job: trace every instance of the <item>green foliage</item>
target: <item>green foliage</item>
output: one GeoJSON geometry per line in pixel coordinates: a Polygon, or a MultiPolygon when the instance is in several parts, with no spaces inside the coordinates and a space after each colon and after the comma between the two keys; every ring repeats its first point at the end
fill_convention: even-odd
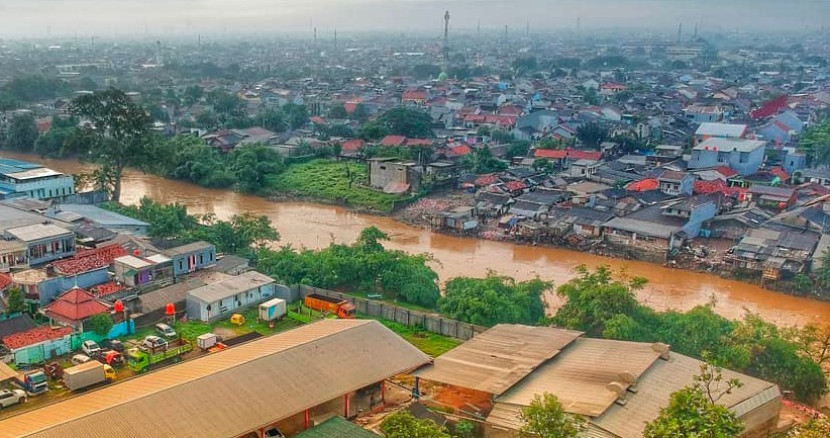
{"type": "Polygon", "coordinates": [[[397,107],[387,111],[375,120],[364,125],[361,129],[361,137],[370,140],[380,139],[386,135],[400,135],[412,138],[433,138],[432,126],[432,118],[428,113],[415,109],[404,107],[397,107]]]}
{"type": "Polygon", "coordinates": [[[830,164],[830,118],[823,118],[820,122],[805,129],[800,138],[799,143],[799,147],[807,156],[810,163],[814,165],[825,165],[830,164]]]}
{"type": "Polygon", "coordinates": [[[309,115],[305,106],[289,103],[283,106],[282,111],[288,124],[291,129],[298,129],[307,123],[309,119],[309,115]]]}
{"type": "Polygon", "coordinates": [[[529,141],[511,141],[506,150],[506,156],[511,158],[514,157],[523,157],[527,156],[530,150],[531,145],[529,141]]]}
{"type": "Polygon", "coordinates": [[[463,419],[458,421],[455,425],[454,430],[456,435],[460,438],[473,438],[475,431],[475,423],[469,420],[463,419]]]}
{"type": "Polygon", "coordinates": [[[17,287],[14,287],[8,290],[7,301],[7,313],[11,314],[23,312],[25,309],[25,301],[23,293],[21,289],[17,287]]]}
{"type": "Polygon", "coordinates": [[[102,313],[93,315],[89,319],[89,327],[92,331],[101,336],[107,336],[114,325],[114,321],[112,317],[109,313],[102,313]]]}
{"type": "Polygon", "coordinates": [[[381,212],[389,212],[393,210],[396,202],[408,198],[402,195],[388,194],[362,186],[360,183],[366,183],[368,179],[366,166],[358,163],[348,163],[319,159],[304,163],[292,165],[280,174],[270,177],[268,183],[269,188],[292,196],[309,197],[324,201],[335,202],[358,208],[381,212]]]}
{"type": "Polygon", "coordinates": [[[239,189],[249,193],[261,193],[266,191],[268,180],[282,172],[285,168],[282,156],[272,149],[259,144],[235,148],[231,153],[228,160],[239,189]]]}
{"type": "Polygon", "coordinates": [[[520,417],[522,424],[519,433],[519,438],[577,438],[584,426],[584,420],[580,417],[570,416],[554,394],[545,393],[535,395],[534,400],[520,411],[520,417]]]}
{"type": "Polygon", "coordinates": [[[39,134],[37,129],[35,120],[32,114],[25,114],[17,115],[12,118],[6,133],[4,144],[0,144],[3,148],[25,152],[31,152],[39,134]]]}
{"type": "Polygon", "coordinates": [[[544,318],[546,306],[544,299],[544,293],[553,287],[552,283],[543,281],[538,278],[532,280],[517,282],[512,278],[498,275],[491,270],[485,278],[456,277],[446,283],[446,295],[439,300],[440,311],[451,318],[478,325],[491,326],[501,323],[511,323],[536,325],[544,318]]]}
{"type": "Polygon", "coordinates": [[[261,126],[264,128],[277,133],[285,131],[287,128],[287,123],[285,115],[281,112],[273,109],[265,109],[259,116],[261,126]]]}
{"type": "Polygon", "coordinates": [[[258,254],[258,265],[261,271],[280,279],[287,284],[304,284],[327,288],[343,288],[353,290],[368,290],[383,293],[387,298],[395,299],[433,309],[440,295],[437,283],[437,275],[427,264],[432,258],[427,255],[412,255],[396,250],[387,250],[380,244],[380,240],[386,240],[387,236],[375,227],[364,229],[356,242],[350,245],[332,243],[329,247],[317,251],[306,249],[297,251],[287,245],[276,251],[261,248],[258,254]]]}
{"type": "Polygon", "coordinates": [[[54,98],[68,90],[67,84],[63,81],[56,79],[33,75],[29,76],[14,78],[2,88],[13,99],[22,102],[31,102],[44,99],[49,99],[54,98]]]}
{"type": "Polygon", "coordinates": [[[830,436],[830,419],[826,415],[819,418],[812,419],[807,423],[796,427],[785,436],[788,438],[825,438],[830,436]]]}
{"type": "Polygon", "coordinates": [[[577,128],[576,136],[583,145],[589,148],[598,148],[600,144],[606,140],[608,135],[608,131],[597,123],[593,122],[591,123],[587,123],[582,125],[577,128]]]}
{"type": "Polygon", "coordinates": [[[461,345],[462,341],[449,337],[427,331],[419,327],[412,327],[392,321],[381,319],[380,322],[385,326],[403,338],[408,342],[426,354],[432,357],[437,357],[461,345]]]}
{"type": "Polygon", "coordinates": [[[407,411],[401,410],[386,417],[383,421],[380,428],[386,438],[451,438],[444,427],[437,425],[434,421],[427,419],[421,420],[417,419],[407,411]]]}
{"type": "Polygon", "coordinates": [[[672,394],[668,406],[662,409],[659,416],[645,427],[644,438],[685,438],[690,437],[737,438],[744,431],[744,426],[734,413],[724,406],[716,403],[723,396],[731,393],[732,389],[742,385],[736,379],[724,382],[720,369],[703,364],[701,375],[696,377],[694,384],[672,394]],[[720,386],[725,386],[721,391],[720,386]]]}
{"type": "Polygon", "coordinates": [[[345,119],[349,116],[343,104],[336,104],[331,107],[328,114],[328,118],[333,119],[345,119]]]}
{"type": "Polygon", "coordinates": [[[461,162],[461,165],[467,168],[472,172],[478,174],[495,172],[505,170],[508,168],[507,163],[493,156],[492,152],[488,146],[484,145],[476,150],[475,152],[464,156],[461,162]]]}
{"type": "Polygon", "coordinates": [[[826,250],[821,255],[821,267],[816,272],[816,279],[819,286],[821,296],[825,297],[830,295],[830,250],[826,250]]]}

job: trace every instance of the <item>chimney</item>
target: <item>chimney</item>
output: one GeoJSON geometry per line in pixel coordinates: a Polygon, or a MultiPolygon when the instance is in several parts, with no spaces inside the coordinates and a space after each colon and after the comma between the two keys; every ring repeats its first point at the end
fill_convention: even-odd
{"type": "Polygon", "coordinates": [[[616,394],[617,398],[615,401],[618,404],[623,406],[627,403],[625,387],[620,382],[613,381],[606,386],[606,389],[616,394]]]}
{"type": "Polygon", "coordinates": [[[657,342],[651,345],[651,349],[656,352],[660,354],[660,359],[666,360],[670,360],[670,346],[666,344],[657,342]]]}

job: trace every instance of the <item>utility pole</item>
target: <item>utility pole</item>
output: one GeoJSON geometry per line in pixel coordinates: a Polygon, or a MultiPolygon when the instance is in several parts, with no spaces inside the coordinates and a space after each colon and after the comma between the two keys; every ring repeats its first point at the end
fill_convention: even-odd
{"type": "Polygon", "coordinates": [[[677,43],[681,43],[682,33],[682,29],[683,25],[681,21],[679,24],[677,36],[677,43]]]}

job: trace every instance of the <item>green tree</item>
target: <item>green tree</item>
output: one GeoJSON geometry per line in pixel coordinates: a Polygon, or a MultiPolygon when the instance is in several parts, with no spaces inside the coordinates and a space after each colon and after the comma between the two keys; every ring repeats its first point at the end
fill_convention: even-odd
{"type": "Polygon", "coordinates": [[[12,118],[6,134],[5,147],[9,149],[26,152],[32,151],[39,134],[36,125],[35,119],[30,113],[17,115],[12,118]]]}
{"type": "Polygon", "coordinates": [[[305,125],[309,119],[309,115],[306,106],[289,103],[283,106],[282,110],[288,122],[289,127],[292,129],[298,129],[305,125]]]}
{"type": "Polygon", "coordinates": [[[101,314],[92,315],[89,319],[89,327],[92,331],[101,336],[107,336],[114,325],[114,321],[112,317],[109,313],[99,313],[101,314]]]}
{"type": "Polygon", "coordinates": [[[284,132],[288,126],[283,113],[270,108],[263,111],[260,115],[261,122],[262,127],[274,132],[284,132]]]}
{"type": "Polygon", "coordinates": [[[455,434],[460,438],[474,438],[475,434],[475,423],[469,420],[462,419],[458,421],[455,425],[454,430],[455,434]]]}
{"type": "Polygon", "coordinates": [[[806,423],[795,427],[786,436],[786,438],[825,438],[830,436],[830,418],[823,414],[820,418],[813,419],[806,423]]]}
{"type": "Polygon", "coordinates": [[[537,278],[532,280],[518,282],[512,278],[498,275],[490,270],[485,278],[456,277],[447,282],[445,296],[439,300],[439,308],[443,314],[455,319],[478,325],[491,326],[501,323],[513,323],[535,325],[542,321],[545,315],[546,305],[543,294],[552,289],[553,284],[537,278]]]}
{"type": "Polygon", "coordinates": [[[355,108],[354,112],[348,117],[354,120],[361,122],[365,122],[369,117],[369,111],[365,104],[361,103],[358,103],[355,108]]]}
{"type": "Polygon", "coordinates": [[[584,420],[580,417],[569,415],[555,395],[546,393],[535,395],[534,400],[520,411],[520,417],[522,424],[519,433],[519,438],[577,438],[584,426],[584,420]]]}
{"type": "Polygon", "coordinates": [[[204,90],[200,86],[196,85],[191,85],[186,88],[184,92],[184,100],[186,104],[191,105],[197,102],[202,98],[204,94],[204,90]]]}
{"type": "Polygon", "coordinates": [[[809,162],[814,165],[830,164],[830,118],[824,118],[818,123],[808,127],[804,131],[801,135],[799,142],[799,147],[807,156],[809,162]]]}
{"type": "Polygon", "coordinates": [[[530,150],[531,145],[529,141],[513,141],[509,143],[506,152],[506,157],[526,157],[530,150]]]}
{"type": "Polygon", "coordinates": [[[461,165],[467,168],[472,172],[477,174],[501,171],[507,169],[507,163],[495,157],[487,144],[474,151],[476,152],[467,155],[461,160],[461,165]]]}
{"type": "Polygon", "coordinates": [[[411,138],[431,138],[434,136],[431,128],[432,122],[432,118],[428,113],[415,109],[404,107],[397,107],[387,111],[376,120],[378,124],[385,127],[388,134],[399,135],[411,138]]]}
{"type": "Polygon", "coordinates": [[[7,301],[7,313],[11,314],[23,312],[25,309],[25,301],[23,293],[21,289],[17,287],[14,287],[8,290],[7,301]]]}
{"type": "Polygon", "coordinates": [[[333,119],[344,119],[348,118],[348,114],[343,104],[334,104],[330,109],[328,113],[328,118],[333,119]]]}
{"type": "Polygon", "coordinates": [[[73,114],[86,118],[92,125],[87,129],[94,141],[91,146],[90,155],[105,168],[111,170],[112,198],[116,202],[120,199],[123,171],[127,165],[145,152],[151,119],[144,109],[132,102],[124,92],[116,89],[110,89],[75,98],[71,105],[73,114]]]}
{"type": "Polygon", "coordinates": [[[548,159],[544,158],[535,159],[532,166],[534,170],[545,172],[551,172],[553,169],[553,165],[548,159]]]}
{"type": "Polygon", "coordinates": [[[701,367],[701,374],[695,377],[694,384],[672,394],[668,406],[662,409],[658,418],[647,424],[644,433],[644,438],[686,438],[690,437],[711,438],[736,438],[744,431],[744,426],[734,413],[724,406],[716,403],[724,396],[732,393],[733,389],[740,387],[741,383],[736,379],[724,380],[720,369],[704,363],[701,367]]]}
{"type": "Polygon", "coordinates": [[[231,168],[236,178],[237,184],[240,190],[250,193],[263,193],[266,189],[269,179],[283,171],[285,167],[282,156],[272,149],[259,144],[254,144],[236,148],[232,151],[228,160],[231,168]]]}
{"type": "Polygon", "coordinates": [[[576,136],[582,144],[589,148],[598,148],[601,143],[607,139],[608,131],[595,122],[591,122],[582,125],[577,128],[576,136]]]}
{"type": "Polygon", "coordinates": [[[419,420],[406,411],[402,410],[388,416],[383,421],[380,428],[386,438],[451,438],[446,429],[440,426],[433,421],[428,419],[419,420]]]}

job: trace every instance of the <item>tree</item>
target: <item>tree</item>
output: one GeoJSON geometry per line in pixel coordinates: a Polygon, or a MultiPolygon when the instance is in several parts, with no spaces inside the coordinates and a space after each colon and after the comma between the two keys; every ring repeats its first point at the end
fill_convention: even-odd
{"type": "Polygon", "coordinates": [[[283,106],[282,110],[288,122],[288,126],[292,129],[297,129],[305,125],[309,119],[309,115],[305,106],[292,103],[288,103],[283,106]]]}
{"type": "Polygon", "coordinates": [[[536,158],[533,163],[532,166],[534,170],[548,173],[553,170],[553,165],[548,159],[544,158],[536,158]]]}
{"type": "Polygon", "coordinates": [[[272,149],[259,144],[252,144],[237,148],[233,150],[228,158],[230,168],[234,175],[239,189],[249,193],[263,193],[266,189],[269,179],[283,171],[285,167],[282,156],[272,149]]]}
{"type": "Polygon", "coordinates": [[[475,423],[469,420],[463,419],[458,421],[455,425],[454,430],[455,434],[460,438],[473,438],[475,435],[475,423]]]}
{"type": "Polygon", "coordinates": [[[785,332],[785,337],[798,345],[800,352],[821,366],[830,365],[830,323],[824,323],[819,325],[815,324],[809,324],[800,329],[796,328],[791,329],[785,332]]]}
{"type": "Polygon", "coordinates": [[[109,313],[99,313],[101,314],[92,315],[89,319],[89,326],[92,331],[101,336],[107,336],[114,325],[114,321],[112,317],[109,313]]]}
{"type": "Polygon", "coordinates": [[[797,426],[786,435],[787,438],[825,438],[830,436],[830,418],[823,414],[821,417],[813,419],[807,423],[797,426]]]}
{"type": "Polygon", "coordinates": [[[504,170],[507,168],[507,163],[494,157],[488,145],[484,145],[474,152],[463,157],[461,164],[470,169],[470,171],[477,174],[494,172],[504,170]]]}
{"type": "Polygon", "coordinates": [[[522,424],[519,433],[519,438],[576,438],[583,428],[584,420],[580,417],[572,416],[565,412],[564,408],[555,395],[545,393],[541,395],[537,394],[529,405],[521,410],[520,417],[522,424]]]}
{"type": "Polygon", "coordinates": [[[11,314],[23,312],[25,309],[25,301],[23,293],[21,289],[17,287],[12,287],[14,288],[9,289],[7,299],[7,313],[11,314]]]}
{"type": "Polygon", "coordinates": [[[397,107],[387,111],[378,118],[376,122],[387,129],[388,134],[399,135],[411,138],[429,138],[433,137],[432,126],[432,118],[428,113],[415,109],[403,107],[397,107]]]}
{"type": "Polygon", "coordinates": [[[830,250],[825,250],[821,255],[821,264],[820,268],[816,271],[817,282],[822,292],[825,294],[830,290],[830,250]]]}
{"type": "Polygon", "coordinates": [[[381,430],[386,438],[451,438],[444,427],[440,426],[433,421],[428,419],[418,420],[410,413],[402,410],[390,415],[384,419],[381,425],[381,430]]]}
{"type": "MultiPolygon", "coordinates": [[[[526,157],[530,149],[530,141],[512,141],[508,146],[506,150],[506,157],[526,157]]],[[[495,141],[495,135],[494,138],[495,141]]]]}
{"type": "Polygon", "coordinates": [[[694,384],[672,394],[669,401],[669,405],[661,410],[660,415],[654,420],[646,425],[644,432],[644,438],[685,438],[689,437],[712,438],[736,438],[744,431],[744,426],[734,413],[726,407],[717,403],[724,396],[732,393],[734,389],[740,387],[741,383],[736,379],[725,380],[720,369],[704,363],[701,367],[701,374],[694,377],[694,384]]]}
{"type": "Polygon", "coordinates": [[[807,156],[809,162],[814,165],[830,164],[830,118],[823,118],[820,122],[805,129],[800,138],[799,143],[799,147],[807,156]]]}
{"type": "Polygon", "coordinates": [[[330,109],[328,113],[328,118],[333,119],[345,119],[349,116],[343,104],[334,104],[330,109]]]}
{"type": "Polygon", "coordinates": [[[491,326],[501,323],[513,323],[535,325],[544,319],[546,306],[543,294],[553,288],[553,284],[537,278],[532,280],[519,282],[512,278],[498,275],[490,270],[485,278],[456,277],[446,282],[446,295],[439,300],[440,311],[451,318],[478,325],[491,326]]]}
{"type": "Polygon", "coordinates": [[[365,122],[369,117],[369,112],[367,106],[362,103],[358,103],[355,108],[355,109],[349,117],[351,119],[356,120],[360,122],[365,122]]]}
{"type": "Polygon", "coordinates": [[[607,139],[607,130],[595,122],[591,122],[582,125],[577,128],[576,136],[582,144],[589,148],[598,148],[601,143],[607,139]]]}
{"type": "Polygon", "coordinates": [[[285,131],[287,127],[287,124],[283,113],[269,108],[260,114],[261,123],[262,127],[277,133],[285,131]]]}
{"type": "Polygon", "coordinates": [[[91,146],[90,155],[104,168],[111,170],[112,198],[116,202],[120,199],[122,178],[124,169],[127,165],[145,152],[150,125],[153,121],[142,108],[134,103],[124,92],[116,89],[109,89],[88,95],[79,96],[71,104],[73,114],[86,118],[91,124],[87,129],[94,141],[91,146]]]}
{"type": "Polygon", "coordinates": [[[12,118],[6,134],[5,147],[9,149],[26,152],[32,151],[34,145],[39,135],[34,117],[28,114],[17,115],[12,118]]]}

